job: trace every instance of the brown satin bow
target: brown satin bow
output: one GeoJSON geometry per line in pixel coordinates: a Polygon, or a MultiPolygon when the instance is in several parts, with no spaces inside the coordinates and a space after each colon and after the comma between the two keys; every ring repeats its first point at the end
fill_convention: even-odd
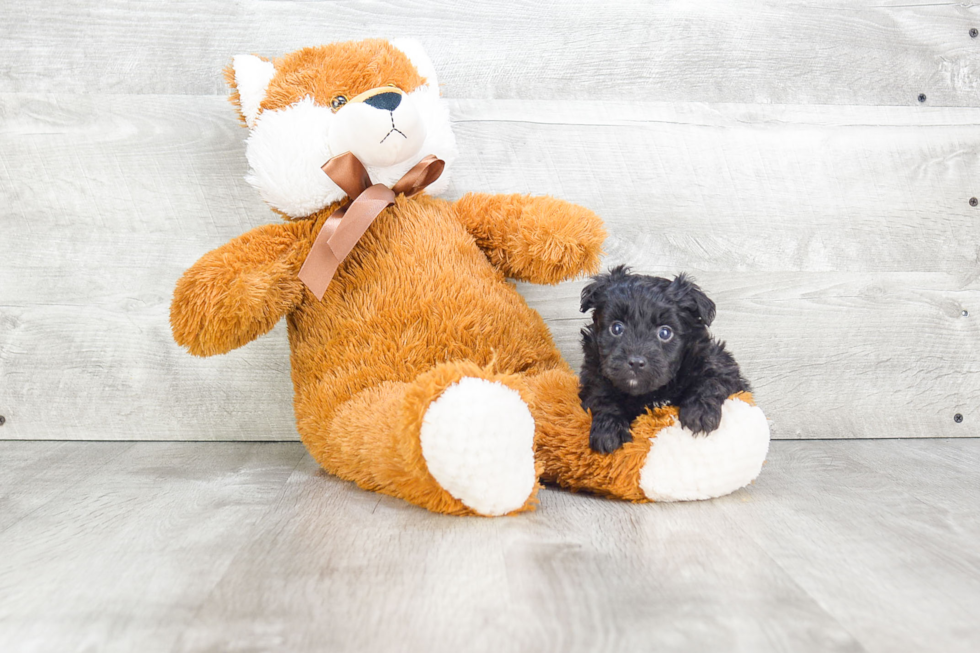
{"type": "Polygon", "coordinates": [[[323,171],[345,192],[351,201],[338,209],[324,222],[299,273],[299,278],[318,299],[322,298],[339,266],[380,213],[394,202],[397,194],[411,196],[419,192],[438,179],[444,170],[445,162],[432,154],[424,158],[410,170],[390,189],[382,184],[372,184],[369,175],[361,162],[352,153],[348,152],[332,158],[322,166],[323,171]]]}

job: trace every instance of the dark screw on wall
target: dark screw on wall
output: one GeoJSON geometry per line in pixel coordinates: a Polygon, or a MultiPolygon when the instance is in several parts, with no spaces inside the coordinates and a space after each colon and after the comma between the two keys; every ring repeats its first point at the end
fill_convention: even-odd
{"type": "Polygon", "coordinates": [[[978,203],[980,203],[976,197],[971,197],[969,201],[970,206],[974,207],[978,206],[978,203]]]}
{"type": "Polygon", "coordinates": [[[924,103],[926,101],[927,97],[924,93],[920,93],[917,98],[920,103],[924,103]]]}
{"type": "Polygon", "coordinates": [[[0,426],[2,426],[5,422],[5,417],[2,415],[0,415],[0,426]]]}
{"type": "Polygon", "coordinates": [[[961,314],[964,317],[968,317],[969,315],[969,314],[968,310],[963,310],[961,314]]]}
{"type": "Polygon", "coordinates": [[[979,32],[977,28],[972,28],[969,30],[969,34],[971,38],[977,38],[978,35],[980,35],[980,30],[979,32]]]}
{"type": "Polygon", "coordinates": [[[954,415],[954,422],[959,423],[963,422],[963,418],[962,414],[958,413],[954,415]]]}

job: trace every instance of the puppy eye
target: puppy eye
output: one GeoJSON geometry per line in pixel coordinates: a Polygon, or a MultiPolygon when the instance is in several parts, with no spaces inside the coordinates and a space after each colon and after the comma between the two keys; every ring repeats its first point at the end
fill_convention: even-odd
{"type": "Polygon", "coordinates": [[[337,95],[331,102],[331,107],[334,112],[338,110],[348,102],[348,99],[343,95],[337,95]]]}
{"type": "Polygon", "coordinates": [[[659,339],[664,342],[671,340],[673,336],[673,332],[671,328],[667,326],[661,326],[658,330],[657,334],[659,339]]]}
{"type": "Polygon", "coordinates": [[[622,335],[625,331],[625,326],[621,321],[616,321],[611,324],[609,328],[609,332],[614,336],[618,337],[622,335]]]}

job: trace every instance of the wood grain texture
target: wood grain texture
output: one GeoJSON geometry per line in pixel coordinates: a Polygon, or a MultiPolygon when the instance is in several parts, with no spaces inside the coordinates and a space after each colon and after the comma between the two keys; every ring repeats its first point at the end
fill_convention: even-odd
{"type": "MultiPolygon", "coordinates": [[[[172,626],[189,620],[245,542],[257,518],[273,506],[285,481],[306,453],[296,444],[227,443],[214,450],[189,442],[176,449],[167,443],[71,443],[68,452],[96,460],[101,455],[102,465],[91,465],[84,478],[62,478],[62,483],[25,481],[25,486],[35,492],[41,505],[0,532],[0,651],[170,650],[181,631],[172,626]],[[118,635],[120,627],[127,631],[124,639],[118,635]]],[[[35,443],[3,443],[3,453],[15,447],[35,443]]],[[[73,470],[80,473],[87,466],[75,464],[73,470]]]]}
{"type": "Polygon", "coordinates": [[[3,446],[2,476],[0,476],[0,532],[32,513],[76,484],[87,479],[118,456],[128,451],[132,444],[100,442],[83,443],[75,442],[12,442],[3,446]]]}
{"type": "MultiPolygon", "coordinates": [[[[778,438],[818,438],[975,437],[980,359],[976,353],[980,327],[973,317],[962,317],[961,302],[976,303],[980,298],[980,286],[975,281],[963,286],[953,275],[910,273],[881,274],[825,272],[739,273],[707,272],[696,275],[699,282],[713,297],[720,311],[711,332],[726,342],[743,369],[778,438]],[[957,413],[965,417],[960,424],[953,420],[957,413]]],[[[525,296],[545,317],[560,347],[575,367],[581,366],[580,331],[586,320],[568,315],[568,307],[576,302],[584,282],[564,284],[558,289],[522,285],[525,296]]],[[[663,269],[637,266],[637,272],[664,273],[663,269]]]]}
{"type": "Polygon", "coordinates": [[[977,275],[980,212],[968,203],[980,164],[979,109],[920,110],[903,108],[734,106],[458,101],[453,115],[465,162],[453,173],[457,190],[485,190],[502,187],[523,192],[553,194],[595,208],[611,228],[606,250],[618,262],[700,270],[751,271],[949,271],[971,278],[977,275]]]}
{"type": "MultiPolygon", "coordinates": [[[[475,191],[553,194],[595,209],[609,224],[608,264],[627,262],[641,272],[693,272],[720,307],[714,333],[729,342],[759,393],[779,438],[963,436],[977,417],[980,301],[980,213],[967,202],[980,167],[980,110],[837,107],[456,101],[452,106],[461,151],[449,197],[475,191]]],[[[166,318],[175,279],[200,255],[250,228],[275,219],[244,181],[243,135],[224,100],[216,97],[0,95],[0,202],[6,255],[0,263],[0,413],[8,417],[0,435],[10,438],[265,440],[294,438],[287,348],[282,327],[241,350],[213,359],[194,359],[173,345],[166,318]]],[[[532,305],[545,315],[565,355],[575,367],[581,360],[577,333],[583,322],[577,307],[581,281],[554,288],[521,286],[532,305]]]]}
{"type": "Polygon", "coordinates": [[[29,3],[7,3],[0,27],[0,92],[134,93],[147,94],[223,94],[220,70],[235,54],[250,52],[273,56],[304,46],[351,38],[409,36],[421,40],[437,65],[449,97],[511,99],[620,99],[640,101],[915,105],[921,92],[932,106],[975,106],[980,88],[980,49],[968,30],[980,23],[980,10],[971,3],[862,0],[827,0],[820,2],[757,0],[654,3],[638,0],[603,3],[580,0],[559,3],[390,1],[286,2],[255,0],[221,3],[193,0],[145,2],[58,0],[41,9],[29,3]]]}
{"type": "Polygon", "coordinates": [[[220,98],[52,98],[7,96],[0,100],[0,167],[7,172],[0,180],[0,201],[6,254],[0,264],[0,409],[7,419],[0,436],[18,438],[45,437],[37,427],[46,423],[56,439],[164,439],[186,433],[188,439],[295,439],[288,356],[283,328],[247,348],[209,361],[193,358],[173,344],[169,324],[169,304],[175,281],[201,254],[274,217],[244,180],[243,130],[227,116],[228,105],[220,98]]]}
{"type": "Polygon", "coordinates": [[[980,496],[976,465],[980,442],[971,439],[964,445],[912,442],[907,446],[888,446],[881,442],[821,442],[815,447],[791,448],[772,456],[757,484],[764,486],[793,488],[778,500],[754,501],[748,513],[734,510],[731,501],[721,506],[782,568],[790,568],[797,583],[870,651],[942,650],[973,651],[978,647],[976,600],[970,598],[980,591],[980,556],[973,545],[980,532],[973,507],[980,496]],[[937,456],[937,449],[973,460],[970,469],[937,456]],[[802,556],[799,548],[805,541],[808,552],[802,556]],[[869,568],[887,572],[869,574],[869,568]]]}
{"type": "Polygon", "coordinates": [[[802,650],[816,643],[833,643],[833,650],[858,650],[857,643],[756,546],[712,505],[666,506],[656,515],[634,505],[544,490],[540,509],[526,520],[453,520],[420,512],[397,500],[373,496],[315,473],[312,461],[284,498],[283,507],[260,525],[247,553],[239,556],[184,634],[175,651],[207,651],[222,647],[296,650],[597,651],[649,650],[664,642],[679,650],[719,650],[735,639],[741,650],[765,650],[771,641],[769,623],[789,650],[802,650]],[[305,597],[332,597],[308,602],[278,601],[294,591],[305,597]],[[213,624],[239,623],[232,633],[213,624]],[[697,536],[710,529],[712,538],[697,536]]]}
{"type": "MultiPolygon", "coordinates": [[[[980,647],[980,628],[973,614],[980,597],[975,510],[980,494],[975,471],[980,458],[980,439],[923,440],[773,442],[768,464],[756,483],[727,497],[707,502],[633,505],[546,489],[538,511],[508,519],[440,517],[323,474],[298,443],[67,443],[73,454],[97,462],[86,477],[35,487],[47,501],[0,532],[0,650],[38,652],[76,650],[164,652],[246,651],[523,651],[576,653],[583,651],[840,651],[877,653],[929,651],[971,652],[980,647]]],[[[51,443],[0,442],[0,478],[56,452],[51,443]]]]}

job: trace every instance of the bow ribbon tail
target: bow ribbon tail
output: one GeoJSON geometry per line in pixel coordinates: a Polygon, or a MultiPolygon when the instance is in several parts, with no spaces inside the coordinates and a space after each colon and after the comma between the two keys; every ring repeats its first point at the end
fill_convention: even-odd
{"type": "Polygon", "coordinates": [[[343,261],[380,213],[387,207],[394,203],[394,191],[378,183],[364,191],[350,204],[331,215],[320,230],[298,275],[299,278],[317,298],[321,301],[330,282],[343,261]]]}
{"type": "Polygon", "coordinates": [[[439,178],[445,169],[445,162],[434,155],[428,155],[421,160],[402,177],[391,189],[397,194],[404,194],[410,197],[420,192],[439,178]]]}
{"type": "Polygon", "coordinates": [[[332,158],[322,166],[324,172],[352,199],[351,203],[338,209],[324,222],[298,275],[299,279],[307,286],[317,299],[321,300],[334,275],[343,261],[380,213],[387,207],[393,204],[396,194],[414,195],[435,181],[443,173],[445,162],[431,154],[424,158],[410,170],[390,189],[381,184],[371,185],[370,177],[361,163],[352,153],[348,152],[332,158]]]}

